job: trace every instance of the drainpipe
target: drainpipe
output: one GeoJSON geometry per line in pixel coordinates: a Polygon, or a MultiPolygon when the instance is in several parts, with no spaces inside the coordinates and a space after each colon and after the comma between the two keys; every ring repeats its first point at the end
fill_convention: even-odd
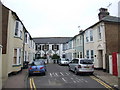
{"type": "Polygon", "coordinates": [[[25,33],[24,31],[24,35],[23,46],[23,68],[25,68],[25,64],[24,60],[25,54],[24,56],[25,50],[25,33]]]}
{"type": "Polygon", "coordinates": [[[84,57],[84,34],[82,34],[83,38],[83,59],[84,57]]]}

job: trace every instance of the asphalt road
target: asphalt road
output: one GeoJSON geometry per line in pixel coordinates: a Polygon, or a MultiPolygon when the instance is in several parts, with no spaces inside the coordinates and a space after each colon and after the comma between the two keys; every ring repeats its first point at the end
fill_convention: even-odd
{"type": "Polygon", "coordinates": [[[105,90],[105,85],[102,85],[95,80],[97,79],[94,79],[95,77],[96,76],[87,74],[83,75],[75,75],[73,72],[69,71],[68,72],[68,67],[66,66],[61,66],[57,64],[47,64],[47,72],[45,76],[38,75],[36,76],[30,76],[28,79],[28,83],[29,81],[28,86],[30,88],[104,88],[105,90]]]}

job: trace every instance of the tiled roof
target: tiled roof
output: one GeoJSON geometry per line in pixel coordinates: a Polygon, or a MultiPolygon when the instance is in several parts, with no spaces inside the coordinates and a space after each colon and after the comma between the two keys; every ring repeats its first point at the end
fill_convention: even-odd
{"type": "Polygon", "coordinates": [[[105,17],[100,21],[105,21],[114,22],[118,22],[116,23],[120,22],[120,18],[118,17],[111,16],[107,16],[105,17]]]}
{"type": "Polygon", "coordinates": [[[47,44],[45,43],[54,44],[60,44],[65,43],[71,39],[73,38],[71,37],[41,37],[37,38],[33,38],[34,41],[37,45],[37,43],[42,44],[47,44]]]}

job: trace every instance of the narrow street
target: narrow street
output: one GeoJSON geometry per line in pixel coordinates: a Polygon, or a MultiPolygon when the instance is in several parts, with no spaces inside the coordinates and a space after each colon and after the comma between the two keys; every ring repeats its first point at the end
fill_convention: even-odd
{"type": "Polygon", "coordinates": [[[66,66],[61,66],[57,64],[48,64],[47,67],[47,72],[45,76],[39,75],[30,76],[28,79],[28,88],[109,88],[109,85],[105,84],[104,82],[100,81],[93,75],[86,74],[84,75],[75,75],[73,72],[69,71],[68,72],[68,67],[66,66]],[[102,85],[99,83],[97,82],[101,82],[104,84],[102,85]]]}

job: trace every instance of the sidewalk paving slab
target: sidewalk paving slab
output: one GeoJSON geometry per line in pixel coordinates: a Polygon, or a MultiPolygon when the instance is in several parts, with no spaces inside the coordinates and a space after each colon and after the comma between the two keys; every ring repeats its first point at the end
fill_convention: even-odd
{"type": "Polygon", "coordinates": [[[118,77],[110,74],[106,72],[105,72],[102,70],[96,70],[95,69],[94,74],[97,78],[99,78],[110,85],[111,86],[116,88],[117,90],[118,88],[118,77]]]}
{"type": "Polygon", "coordinates": [[[25,83],[26,85],[25,80],[26,77],[27,79],[27,69],[24,69],[18,73],[14,75],[12,75],[9,77],[8,78],[8,79],[5,84],[4,83],[3,89],[8,88],[26,88],[25,83]]]}

